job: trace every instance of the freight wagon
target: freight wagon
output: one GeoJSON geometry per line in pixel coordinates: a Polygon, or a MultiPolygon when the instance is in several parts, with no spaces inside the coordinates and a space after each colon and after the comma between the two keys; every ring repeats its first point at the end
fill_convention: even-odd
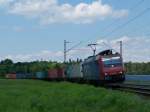
{"type": "Polygon", "coordinates": [[[47,79],[50,80],[58,80],[58,81],[66,79],[65,78],[64,69],[62,68],[56,68],[54,69],[55,68],[48,70],[48,75],[47,79]]]}
{"type": "Polygon", "coordinates": [[[66,78],[66,80],[68,80],[74,82],[79,82],[83,80],[82,67],[82,63],[73,63],[75,64],[70,64],[66,66],[65,74],[66,78]]]}
{"type": "Polygon", "coordinates": [[[7,74],[6,73],[5,78],[10,79],[35,79],[36,78],[34,74],[26,73],[9,73],[11,74],[7,74]]]}
{"type": "Polygon", "coordinates": [[[39,71],[40,72],[36,72],[36,77],[34,78],[39,79],[46,79],[47,77],[47,72],[39,71]]]}
{"type": "Polygon", "coordinates": [[[10,79],[16,79],[16,74],[14,73],[9,73],[11,74],[7,74],[6,73],[5,78],[10,79]]]}

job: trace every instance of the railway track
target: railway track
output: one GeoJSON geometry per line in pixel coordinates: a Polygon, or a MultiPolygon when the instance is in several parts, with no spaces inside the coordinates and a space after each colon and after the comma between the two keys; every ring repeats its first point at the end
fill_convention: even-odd
{"type": "Polygon", "coordinates": [[[117,90],[128,92],[130,92],[145,96],[149,96],[150,98],[150,85],[144,85],[130,84],[115,83],[113,84],[114,83],[105,85],[105,87],[110,88],[117,90]]]}

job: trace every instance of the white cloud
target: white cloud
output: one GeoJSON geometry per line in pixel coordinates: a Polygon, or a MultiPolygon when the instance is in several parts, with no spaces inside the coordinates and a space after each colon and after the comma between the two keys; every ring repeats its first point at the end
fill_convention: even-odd
{"type": "Polygon", "coordinates": [[[5,0],[0,0],[0,4],[4,4],[5,2],[5,0]]]}
{"type": "Polygon", "coordinates": [[[38,53],[24,54],[13,55],[1,56],[0,58],[1,60],[9,58],[8,59],[14,60],[12,61],[16,62],[27,62],[39,60],[43,60],[47,61],[51,60],[55,61],[53,60],[58,61],[63,61],[63,52],[59,51],[53,52],[45,50],[42,51],[38,53]]]}
{"type": "Polygon", "coordinates": [[[0,0],[0,5],[7,4],[11,2],[12,1],[14,0],[0,0]]]}
{"type": "Polygon", "coordinates": [[[89,23],[93,22],[97,20],[102,20],[109,17],[116,18],[120,18],[128,15],[128,11],[124,9],[118,10],[114,10],[111,6],[107,4],[103,4],[101,0],[98,0],[94,1],[90,4],[84,3],[80,3],[74,6],[68,3],[63,4],[59,4],[58,0],[1,0],[0,2],[1,6],[3,4],[7,4],[6,10],[7,9],[9,13],[13,14],[20,15],[30,18],[37,18],[39,19],[41,23],[45,24],[56,23],[89,23]]]}

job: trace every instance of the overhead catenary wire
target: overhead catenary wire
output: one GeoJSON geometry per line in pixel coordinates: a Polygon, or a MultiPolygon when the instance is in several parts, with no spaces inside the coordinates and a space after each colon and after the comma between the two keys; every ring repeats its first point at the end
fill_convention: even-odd
{"type": "MultiPolygon", "coordinates": [[[[130,12],[134,10],[142,4],[145,0],[140,0],[128,10],[130,10],[130,12]]],[[[107,30],[109,28],[115,24],[119,22],[117,21],[120,21],[120,19],[118,20],[119,19],[115,19],[115,20],[110,23],[110,24],[103,28],[103,31],[107,30]]]]}
{"type": "MultiPolygon", "coordinates": [[[[125,36],[135,37],[136,36],[148,36],[148,33],[145,32],[150,32],[147,30],[149,30],[146,26],[145,28],[145,24],[141,26],[140,24],[140,26],[136,25],[138,26],[135,30],[135,28],[132,30],[127,30],[121,33],[117,33],[118,37],[125,36]]],[[[148,27],[149,27],[149,26],[148,25],[148,27]]]]}
{"type": "MultiPolygon", "coordinates": [[[[139,0],[137,3],[130,8],[130,11],[133,11],[134,10],[142,4],[145,0],[139,0]]],[[[104,32],[106,30],[115,24],[118,23],[118,19],[115,19],[115,20],[104,28],[103,29],[104,32]]],[[[92,38],[88,39],[85,41],[81,43],[86,43],[90,41],[91,39],[92,38]]],[[[106,37],[104,36],[106,35],[102,36],[102,37],[106,37]]],[[[120,20],[119,19],[119,21],[120,21],[120,20]]]]}
{"type": "Polygon", "coordinates": [[[103,37],[107,37],[112,34],[124,27],[131,23],[133,21],[142,16],[149,11],[150,11],[150,8],[146,8],[146,9],[138,14],[137,15],[126,22],[122,24],[121,25],[114,29],[110,32],[103,37]]]}
{"type": "Polygon", "coordinates": [[[133,21],[142,16],[149,11],[150,11],[150,8],[146,8],[146,9],[138,14],[137,15],[126,22],[122,24],[110,32],[106,35],[103,37],[107,37],[117,31],[131,23],[133,21]]]}
{"type": "MultiPolygon", "coordinates": [[[[137,4],[135,4],[131,9],[130,7],[130,12],[131,12],[136,9],[140,6],[143,4],[141,3],[145,3],[143,2],[147,0],[139,0],[141,1],[137,2],[137,4]]],[[[133,32],[133,30],[129,30],[125,31],[121,33],[122,32],[117,33],[118,37],[123,35],[127,35],[133,32]]],[[[142,29],[146,26],[141,27],[140,25],[140,28],[142,28],[140,31],[143,30],[145,29],[142,29]]],[[[138,30],[134,30],[134,34],[136,32],[139,32],[138,30]]]]}
{"type": "Polygon", "coordinates": [[[71,43],[71,42],[64,40],[64,64],[66,62],[67,58],[67,53],[80,45],[82,42],[80,42],[71,47],[72,48],[67,49],[67,44],[70,43],[71,43]]]}
{"type": "Polygon", "coordinates": [[[131,10],[134,10],[135,9],[142,4],[145,0],[139,0],[139,2],[138,2],[133,6],[129,9],[131,10]]]}
{"type": "Polygon", "coordinates": [[[68,51],[72,50],[80,45],[81,45],[82,42],[80,42],[78,43],[70,48],[71,49],[66,50],[66,52],[70,52],[68,51]]]}

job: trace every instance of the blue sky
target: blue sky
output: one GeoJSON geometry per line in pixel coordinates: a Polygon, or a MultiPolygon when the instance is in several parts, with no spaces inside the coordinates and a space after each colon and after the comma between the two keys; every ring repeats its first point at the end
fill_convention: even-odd
{"type": "Polygon", "coordinates": [[[63,40],[65,39],[72,42],[68,47],[70,47],[75,44],[81,41],[83,42],[80,46],[68,53],[68,58],[76,59],[77,57],[84,58],[91,54],[90,49],[86,45],[91,42],[96,42],[100,44],[98,48],[97,52],[109,47],[102,45],[103,41],[107,43],[115,49],[119,51],[117,41],[121,39],[124,43],[124,57],[125,61],[150,61],[150,55],[149,51],[150,47],[149,43],[150,41],[149,36],[150,38],[150,10],[147,10],[144,14],[133,21],[129,24],[116,30],[113,34],[107,35],[108,34],[119,26],[129,21],[137,15],[150,7],[150,0],[0,0],[0,60],[7,58],[13,59],[15,61],[31,61],[39,59],[48,60],[54,60],[63,61],[63,40]]]}

